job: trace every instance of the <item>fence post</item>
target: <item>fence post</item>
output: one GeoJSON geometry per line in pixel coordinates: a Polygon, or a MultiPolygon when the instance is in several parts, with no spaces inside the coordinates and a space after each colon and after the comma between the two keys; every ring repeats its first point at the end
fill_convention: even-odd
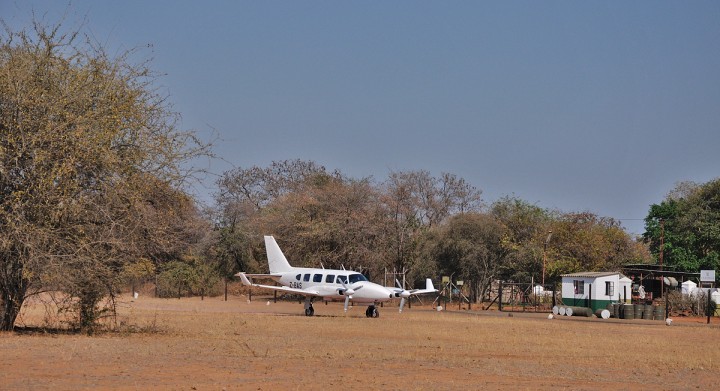
{"type": "Polygon", "coordinates": [[[502,311],[502,299],[503,283],[501,280],[499,283],[498,301],[498,305],[499,311],[502,311]]]}
{"type": "Polygon", "coordinates": [[[477,299],[477,295],[475,289],[475,288],[471,281],[469,281],[468,284],[470,287],[470,296],[471,296],[468,301],[468,310],[472,310],[472,302],[477,299]]]}
{"type": "Polygon", "coordinates": [[[712,296],[710,287],[709,289],[708,287],[708,297],[706,309],[707,315],[707,324],[710,324],[711,310],[711,296],[712,296]]]}

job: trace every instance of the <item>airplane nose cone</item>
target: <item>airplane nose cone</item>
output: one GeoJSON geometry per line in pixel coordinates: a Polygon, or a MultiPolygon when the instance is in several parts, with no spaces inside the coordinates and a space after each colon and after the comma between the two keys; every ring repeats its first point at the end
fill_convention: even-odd
{"type": "Polygon", "coordinates": [[[380,285],[376,284],[371,284],[373,285],[366,288],[370,288],[368,293],[370,294],[372,299],[377,300],[384,300],[388,298],[392,298],[394,292],[380,285]]]}

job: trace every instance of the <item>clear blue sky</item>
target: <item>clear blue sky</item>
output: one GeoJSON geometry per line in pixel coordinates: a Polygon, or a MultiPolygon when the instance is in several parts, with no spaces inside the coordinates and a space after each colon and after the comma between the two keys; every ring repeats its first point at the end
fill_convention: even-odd
{"type": "MultiPolygon", "coordinates": [[[[456,174],[482,190],[486,203],[512,194],[539,206],[567,211],[588,211],[621,220],[630,233],[643,233],[642,220],[652,203],[660,202],[677,181],[705,182],[720,176],[720,1],[497,1],[78,1],[26,1],[0,0],[0,16],[13,28],[28,25],[31,9],[53,22],[65,14],[72,25],[86,17],[86,28],[111,51],[153,45],[140,51],[142,58],[153,58],[152,68],[167,75],[158,80],[183,118],[182,126],[209,135],[214,128],[222,139],[215,152],[227,162],[213,161],[211,168],[218,174],[232,167],[267,166],[272,160],[299,159],[314,161],[357,178],[370,176],[383,181],[394,170],[427,170],[436,176],[445,171],[456,174]]],[[[213,192],[214,181],[208,181],[206,193],[213,192]]]]}

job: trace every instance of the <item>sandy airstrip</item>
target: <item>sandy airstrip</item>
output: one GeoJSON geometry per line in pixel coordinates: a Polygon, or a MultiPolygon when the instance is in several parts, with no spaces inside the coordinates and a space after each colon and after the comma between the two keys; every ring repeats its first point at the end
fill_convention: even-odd
{"type": "MultiPolygon", "coordinates": [[[[345,315],[341,303],[315,303],[316,317],[302,317],[302,305],[297,302],[277,302],[256,296],[250,303],[245,296],[206,298],[160,299],[141,296],[136,301],[127,296],[121,300],[117,331],[93,336],[39,331],[0,333],[0,390],[160,389],[173,390],[307,390],[334,389],[445,390],[468,389],[574,389],[660,390],[715,389],[720,383],[720,320],[706,326],[705,319],[679,319],[669,327],[658,321],[575,318],[547,319],[547,314],[507,313],[452,308],[441,313],[430,307],[416,305],[399,315],[396,305],[384,306],[378,319],[364,318],[364,307],[356,306],[345,315]]],[[[31,328],[44,324],[45,308],[29,302],[17,324],[31,328]]]]}

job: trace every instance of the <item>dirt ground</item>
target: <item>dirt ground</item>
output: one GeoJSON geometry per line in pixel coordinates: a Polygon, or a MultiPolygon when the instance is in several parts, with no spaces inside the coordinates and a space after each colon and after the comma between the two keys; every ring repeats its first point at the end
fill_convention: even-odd
{"type": "MultiPolygon", "coordinates": [[[[117,328],[122,331],[92,336],[38,332],[0,333],[0,390],[166,389],[171,390],[312,390],[327,389],[452,390],[461,389],[574,389],[661,390],[716,389],[720,381],[720,320],[706,326],[706,318],[678,319],[669,327],[657,321],[563,317],[548,320],[548,314],[508,313],[451,308],[442,312],[416,305],[399,315],[396,304],[383,307],[379,319],[364,318],[364,306],[353,307],[345,314],[340,303],[315,303],[316,317],[301,316],[303,306],[297,302],[274,302],[265,298],[232,297],[226,302],[219,298],[156,299],[142,296],[134,301],[127,297],[121,302],[117,328]]],[[[44,306],[29,303],[18,322],[20,326],[41,326],[45,318],[44,306]]]]}

